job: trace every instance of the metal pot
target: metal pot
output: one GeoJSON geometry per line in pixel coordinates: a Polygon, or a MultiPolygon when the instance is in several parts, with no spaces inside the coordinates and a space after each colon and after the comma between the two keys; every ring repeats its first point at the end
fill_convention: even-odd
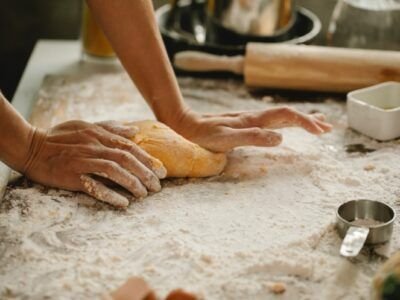
{"type": "Polygon", "coordinates": [[[298,28],[295,28],[297,21],[298,11],[295,5],[295,0],[170,0],[171,5],[171,9],[167,23],[171,29],[178,18],[179,6],[188,2],[193,12],[198,5],[205,5],[205,10],[206,20],[203,28],[200,20],[195,17],[191,20],[194,36],[198,43],[204,43],[204,41],[215,44],[228,45],[242,45],[248,42],[266,42],[270,43],[283,42],[293,39],[293,35],[298,28]]]}

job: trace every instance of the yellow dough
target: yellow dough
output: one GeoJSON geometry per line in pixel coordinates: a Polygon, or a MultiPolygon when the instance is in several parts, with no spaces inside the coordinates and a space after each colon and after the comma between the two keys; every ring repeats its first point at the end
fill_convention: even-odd
{"type": "Polygon", "coordinates": [[[222,153],[213,153],[187,140],[165,125],[156,121],[146,121],[134,122],[133,125],[139,128],[139,132],[131,139],[138,145],[148,153],[162,162],[167,170],[167,177],[206,177],[220,174],[223,170],[227,161],[226,155],[222,153]]]}

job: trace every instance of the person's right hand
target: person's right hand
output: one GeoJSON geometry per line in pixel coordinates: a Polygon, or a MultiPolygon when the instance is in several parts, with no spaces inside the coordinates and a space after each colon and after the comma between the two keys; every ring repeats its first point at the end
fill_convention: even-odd
{"type": "Polygon", "coordinates": [[[104,122],[93,124],[82,121],[70,121],[57,125],[46,132],[36,129],[34,132],[28,155],[21,169],[26,176],[34,181],[48,186],[66,189],[72,191],[82,191],[97,199],[119,207],[126,207],[129,203],[127,198],[109,188],[92,175],[98,176],[110,180],[123,187],[136,197],[145,197],[149,191],[156,192],[162,188],[159,179],[166,177],[166,170],[160,161],[151,156],[134,143],[128,139],[137,133],[137,128],[123,125],[117,122],[104,122]]]}

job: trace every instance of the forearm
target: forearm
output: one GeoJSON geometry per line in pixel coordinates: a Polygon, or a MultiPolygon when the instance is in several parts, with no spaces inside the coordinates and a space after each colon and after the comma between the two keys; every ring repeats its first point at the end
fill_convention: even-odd
{"type": "Polygon", "coordinates": [[[174,74],[166,53],[156,22],[151,1],[149,0],[117,0],[113,1],[97,0],[87,0],[92,12],[108,38],[128,73],[156,115],[157,119],[170,125],[173,125],[174,120],[180,118],[187,109],[184,103],[174,74]]]}
{"type": "Polygon", "coordinates": [[[12,107],[0,92],[0,160],[2,161],[10,167],[21,172],[28,156],[29,149],[34,131],[32,126],[24,120],[20,114],[12,107]]]}

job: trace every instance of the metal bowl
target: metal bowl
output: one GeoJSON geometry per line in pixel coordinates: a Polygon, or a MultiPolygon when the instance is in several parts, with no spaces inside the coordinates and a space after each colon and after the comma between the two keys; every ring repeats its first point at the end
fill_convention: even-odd
{"type": "MultiPolygon", "coordinates": [[[[170,26],[171,22],[169,17],[171,8],[168,4],[161,7],[156,11],[156,17],[168,54],[172,57],[178,52],[186,50],[194,50],[223,55],[244,55],[246,44],[251,41],[262,42],[280,42],[292,44],[301,44],[311,42],[321,30],[321,24],[317,16],[307,9],[300,7],[297,8],[296,13],[297,17],[295,23],[289,32],[289,36],[284,41],[272,40],[266,38],[258,37],[254,40],[245,38],[239,39],[236,37],[225,37],[224,41],[215,40],[211,42],[208,37],[205,42],[201,43],[194,37],[193,19],[199,20],[196,26],[202,26],[206,28],[206,20],[207,18],[205,10],[204,3],[198,3],[192,4],[188,1],[180,1],[180,5],[176,9],[174,13],[175,19],[173,22],[174,26],[170,26]]],[[[213,34],[206,31],[207,35],[213,34]]]]}

